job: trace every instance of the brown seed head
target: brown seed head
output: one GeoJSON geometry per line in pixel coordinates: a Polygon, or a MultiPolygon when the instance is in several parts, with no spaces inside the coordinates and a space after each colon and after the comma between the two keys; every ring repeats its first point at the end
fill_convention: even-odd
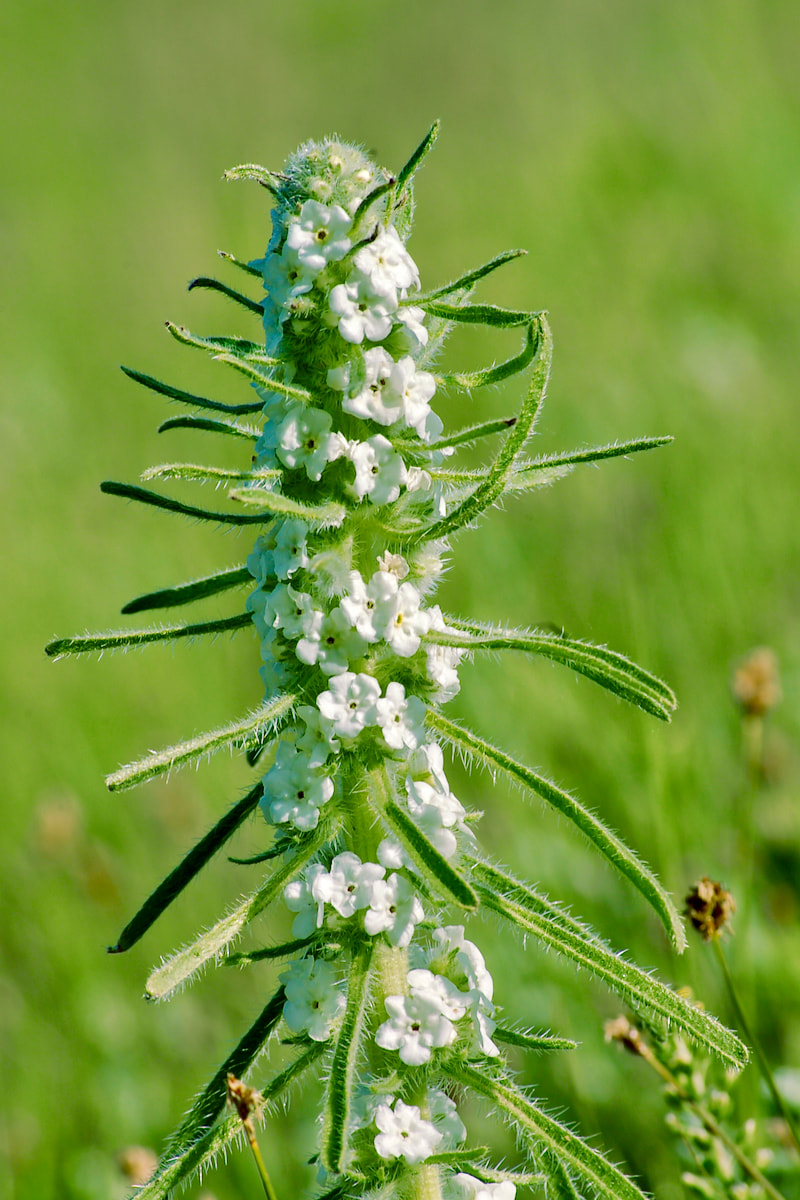
{"type": "Polygon", "coordinates": [[[746,716],[763,716],[777,706],[782,697],[777,657],[769,647],[761,647],[754,650],[738,665],[733,674],[732,685],[733,694],[746,716]]]}
{"type": "Polygon", "coordinates": [[[617,1041],[629,1052],[638,1056],[642,1055],[644,1044],[639,1030],[628,1021],[626,1017],[620,1016],[606,1022],[604,1028],[604,1036],[606,1041],[617,1041]]]}
{"type": "Polygon", "coordinates": [[[260,1117],[263,1104],[263,1098],[260,1092],[246,1084],[241,1080],[229,1073],[227,1077],[227,1096],[228,1102],[236,1111],[245,1126],[252,1127],[252,1117],[260,1117]]]}
{"type": "Polygon", "coordinates": [[[707,941],[718,934],[728,923],[736,907],[733,897],[719,882],[715,882],[704,876],[692,888],[686,898],[686,912],[692,926],[707,941]]]}

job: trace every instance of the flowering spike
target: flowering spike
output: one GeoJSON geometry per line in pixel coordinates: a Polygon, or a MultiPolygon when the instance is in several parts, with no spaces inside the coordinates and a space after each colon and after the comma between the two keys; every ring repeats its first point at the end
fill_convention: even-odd
{"type": "MultiPolygon", "coordinates": [[[[50,654],[123,646],[252,624],[259,638],[265,704],[239,721],[152,754],[108,777],[111,790],[125,789],[227,746],[243,751],[243,767],[257,768],[256,784],[165,880],[123,931],[115,951],[133,944],[258,803],[273,833],[270,846],[248,862],[276,861],[265,882],[223,918],[149,976],[147,995],[166,999],[213,961],[239,965],[288,956],[277,993],[221,1070],[237,1074],[251,1062],[279,1020],[300,1055],[259,1089],[267,1103],[318,1060],[327,1078],[318,1178],[321,1196],[460,1197],[513,1200],[516,1187],[548,1182],[560,1195],[591,1190],[611,1200],[641,1200],[639,1190],[596,1152],[538,1108],[509,1081],[502,1047],[567,1048],[567,1040],[499,1026],[494,983],[478,947],[451,918],[482,906],[609,983],[629,1003],[653,1011],[737,1066],[747,1058],[739,1039],[627,961],[561,907],[481,859],[472,830],[477,819],[451,791],[440,740],[536,793],[571,820],[654,907],[679,950],[686,942],[677,912],[651,871],[601,821],[565,792],[442,715],[440,708],[458,693],[460,660],[477,649],[516,649],[562,662],[661,719],[676,703],[669,687],[619,654],[572,639],[448,619],[431,600],[451,539],[509,495],[533,489],[585,463],[653,447],[667,439],[653,438],[536,459],[525,457],[549,378],[552,344],[546,315],[469,301],[479,281],[523,252],[512,249],[427,294],[407,247],[414,211],[412,179],[437,138],[438,121],[398,173],[383,170],[357,148],[333,138],[303,144],[279,173],[246,163],[224,177],[256,180],[273,196],[272,234],[262,257],[232,264],[265,286],[258,302],[205,275],[189,286],[216,289],[262,318],[264,340],[198,335],[169,322],[172,337],[234,368],[248,383],[249,403],[223,405],[125,368],[130,378],[169,399],[217,414],[171,418],[160,426],[222,433],[254,444],[240,470],[176,462],[153,468],[143,477],[234,483],[228,497],[256,511],[225,513],[198,508],[131,484],[105,483],[103,491],[198,519],[259,528],[245,566],[132,600],[127,612],[188,603],[249,581],[245,615],[216,621],[51,643],[50,654]],[[490,1100],[514,1125],[538,1170],[505,1173],[468,1141],[453,1095],[462,1084],[490,1100]],[[445,434],[434,399],[443,385],[468,392],[524,374],[528,382],[519,414],[445,434]],[[435,374],[432,368],[448,334],[458,324],[526,330],[522,351],[482,371],[435,374]],[[232,953],[233,942],[272,901],[291,912],[291,938],[266,949],[232,953]],[[494,462],[462,470],[448,461],[456,449],[504,433],[494,462]],[[233,418],[260,412],[252,427],[233,418]]],[[[238,1118],[218,1118],[224,1076],[217,1072],[138,1200],[160,1200],[230,1146],[242,1127],[238,1118]]]]}

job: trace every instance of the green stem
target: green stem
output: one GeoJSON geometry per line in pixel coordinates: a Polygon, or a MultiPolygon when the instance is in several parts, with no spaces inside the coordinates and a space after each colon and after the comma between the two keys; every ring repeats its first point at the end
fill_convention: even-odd
{"type": "Polygon", "coordinates": [[[729,996],[742,1031],[753,1050],[760,1070],[765,1082],[799,1152],[800,1150],[800,1135],[796,1123],[777,1086],[774,1077],[759,1040],[750,1025],[740,1002],[732,975],[718,934],[710,938],[723,975],[729,996]]]}
{"type": "Polygon", "coordinates": [[[268,1200],[277,1200],[277,1196],[270,1178],[254,1133],[249,1130],[247,1132],[249,1145],[250,1145],[265,1195],[268,1200]]]}
{"type": "Polygon", "coordinates": [[[679,1098],[698,1118],[709,1133],[723,1144],[743,1169],[765,1192],[773,1200],[785,1200],[784,1196],[768,1180],[708,1111],[691,1097],[668,1068],[655,1057],[649,1046],[642,1042],[636,1051],[674,1091],[679,1098]]]}

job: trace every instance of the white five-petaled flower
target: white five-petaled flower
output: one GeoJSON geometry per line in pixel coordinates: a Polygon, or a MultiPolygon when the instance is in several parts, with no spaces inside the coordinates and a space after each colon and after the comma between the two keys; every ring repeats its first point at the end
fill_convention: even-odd
{"type": "Polygon", "coordinates": [[[357,855],[351,852],[344,852],[334,857],[329,871],[318,874],[313,881],[312,894],[317,901],[331,904],[342,917],[350,917],[358,910],[369,906],[376,881],[381,880],[386,871],[377,863],[363,863],[357,855]]]}
{"type": "Polygon", "coordinates": [[[380,686],[374,678],[362,673],[356,674],[350,671],[331,677],[329,690],[322,692],[317,698],[317,705],[323,717],[331,721],[331,731],[340,737],[355,738],[364,727],[375,723],[375,705],[380,696],[380,686]]]}
{"type": "Polygon", "coordinates": [[[394,449],[391,442],[380,433],[364,441],[351,443],[348,449],[348,454],[355,468],[354,492],[360,500],[366,495],[374,505],[389,504],[396,500],[406,479],[406,469],[402,458],[394,449]]]}
{"type": "Polygon", "coordinates": [[[380,1131],[374,1140],[375,1149],[379,1156],[385,1159],[404,1158],[410,1165],[421,1162],[433,1153],[442,1140],[442,1135],[431,1122],[421,1118],[419,1107],[397,1100],[392,1108],[386,1103],[378,1104],[375,1110],[374,1123],[380,1131]]]}
{"type": "Polygon", "coordinates": [[[396,574],[382,570],[374,573],[367,585],[358,571],[352,571],[348,577],[348,591],[341,601],[341,607],[356,630],[370,644],[382,639],[395,617],[399,586],[396,574]]]}
{"type": "Polygon", "coordinates": [[[298,643],[296,651],[298,658],[309,665],[317,664],[326,675],[336,675],[348,670],[350,662],[363,656],[367,643],[352,627],[350,621],[341,607],[337,607],[306,635],[298,643]]]}
{"type": "Polygon", "coordinates": [[[273,253],[266,256],[263,267],[263,275],[264,285],[279,313],[278,320],[282,321],[288,315],[284,306],[289,299],[309,292],[312,288],[316,271],[306,262],[302,261],[290,247],[286,246],[280,254],[273,253]]]}
{"type": "Polygon", "coordinates": [[[282,631],[287,639],[294,640],[303,637],[317,637],[326,614],[314,607],[314,603],[310,594],[296,591],[289,585],[280,584],[268,595],[265,607],[265,619],[267,623],[282,631]]]}
{"type": "MultiPolygon", "coordinates": [[[[382,425],[389,426],[400,420],[404,415],[403,396],[395,384],[393,376],[397,365],[388,353],[381,347],[373,347],[363,354],[364,377],[358,390],[346,391],[342,403],[343,410],[363,419],[371,419],[382,425]]],[[[337,377],[332,371],[328,373],[328,382],[337,377]]]]}
{"type": "Polygon", "coordinates": [[[293,1032],[307,1032],[312,1040],[320,1042],[328,1039],[335,1023],[345,1008],[345,998],[338,986],[335,968],[328,962],[307,958],[293,962],[279,977],[284,986],[286,997],[283,1012],[284,1021],[293,1032]]]}
{"type": "Polygon", "coordinates": [[[342,338],[352,344],[360,344],[365,340],[376,342],[384,340],[390,332],[393,324],[393,314],[397,308],[397,299],[390,296],[377,295],[366,278],[358,278],[353,281],[337,285],[332,289],[329,299],[330,309],[342,338]]]}
{"type": "Polygon", "coordinates": [[[510,1180],[492,1183],[487,1183],[475,1177],[465,1173],[459,1173],[454,1176],[454,1182],[464,1189],[464,1200],[515,1200],[516,1192],[515,1184],[510,1180]]]}
{"type": "Polygon", "coordinates": [[[273,559],[275,573],[278,579],[288,579],[299,569],[306,567],[309,562],[306,543],[309,525],[298,519],[287,519],[281,523],[274,540],[273,559]]]}
{"type": "Polygon", "coordinates": [[[353,221],[340,205],[328,206],[310,198],[303,204],[298,218],[289,223],[285,245],[296,254],[298,261],[313,272],[320,272],[329,261],[336,261],[342,258],[352,246],[348,234],[353,221]]]}
{"type": "Polygon", "coordinates": [[[403,684],[392,682],[387,685],[385,697],[377,700],[375,704],[376,722],[380,727],[387,744],[392,748],[400,751],[404,746],[414,750],[424,738],[424,725],[426,710],[424,703],[419,697],[413,696],[406,697],[403,684]]]}
{"type": "Polygon", "coordinates": [[[317,928],[322,928],[324,916],[324,902],[316,900],[313,894],[312,886],[317,876],[326,872],[323,864],[315,863],[306,869],[303,878],[291,881],[284,889],[284,899],[289,909],[296,914],[292,927],[292,935],[297,938],[307,937],[317,928]]]}
{"type": "Polygon", "coordinates": [[[393,873],[386,879],[376,879],[372,885],[368,910],[365,914],[364,921],[366,932],[372,935],[385,932],[390,943],[399,949],[409,946],[416,925],[424,918],[424,910],[411,885],[404,877],[393,873]]]}
{"type": "Polygon", "coordinates": [[[289,822],[299,829],[304,830],[316,829],[319,819],[319,810],[332,796],[334,789],[333,780],[312,767],[308,756],[290,742],[281,742],[274,763],[263,779],[264,794],[261,803],[270,820],[277,824],[289,822]]]}
{"type": "Polygon", "coordinates": [[[410,350],[416,350],[424,348],[427,344],[429,336],[428,331],[424,324],[425,313],[421,307],[402,305],[394,315],[394,319],[402,324],[410,350]]]}
{"type": "Polygon", "coordinates": [[[391,226],[381,231],[370,243],[358,250],[353,260],[355,268],[367,277],[374,292],[378,295],[391,297],[396,300],[398,292],[404,292],[409,288],[419,288],[420,283],[418,269],[394,227],[391,226]]]}
{"type": "Polygon", "coordinates": [[[376,1043],[385,1049],[398,1051],[400,1059],[408,1065],[420,1065],[430,1060],[432,1049],[451,1045],[457,1039],[457,1031],[453,1022],[461,1019],[467,1011],[468,999],[449,980],[424,969],[416,969],[407,973],[411,996],[390,996],[385,999],[385,1006],[390,1018],[380,1026],[376,1034],[376,1043]]]}
{"type": "Polygon", "coordinates": [[[291,469],[305,468],[308,478],[314,481],[319,480],[326,465],[341,453],[340,439],[331,432],[332,418],[328,412],[297,403],[292,405],[277,430],[276,454],[283,465],[291,469]]]}
{"type": "Polygon", "coordinates": [[[391,621],[385,629],[384,636],[391,645],[395,653],[402,657],[410,657],[419,649],[421,637],[430,630],[431,618],[428,612],[420,609],[421,597],[417,588],[410,581],[401,584],[398,590],[396,607],[391,621]]]}
{"type": "Polygon", "coordinates": [[[323,716],[316,706],[300,705],[297,709],[297,714],[304,722],[305,728],[296,741],[296,745],[308,755],[310,765],[315,767],[324,765],[332,753],[337,753],[340,748],[340,743],[333,733],[333,722],[323,716]]]}

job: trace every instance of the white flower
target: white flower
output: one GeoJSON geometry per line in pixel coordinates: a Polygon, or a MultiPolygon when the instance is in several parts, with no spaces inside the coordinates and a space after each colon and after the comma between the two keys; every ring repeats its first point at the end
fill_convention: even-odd
{"type": "Polygon", "coordinates": [[[352,627],[344,611],[338,607],[325,616],[320,625],[309,631],[309,634],[298,642],[296,652],[299,659],[309,665],[318,664],[326,675],[339,674],[348,670],[350,660],[361,658],[366,650],[366,642],[352,627]]]}
{"type": "Polygon", "coordinates": [[[292,640],[302,637],[317,636],[326,615],[322,611],[315,609],[312,597],[308,594],[296,591],[290,586],[281,584],[276,587],[268,597],[265,609],[265,619],[269,624],[282,631],[285,637],[292,640]]]}
{"type": "MultiPolygon", "coordinates": [[[[392,375],[392,384],[400,398],[402,406],[404,422],[408,426],[416,429],[420,436],[424,437],[425,423],[430,414],[429,402],[435,393],[436,387],[434,377],[430,372],[417,370],[413,358],[405,356],[396,363],[392,375]]],[[[441,433],[441,422],[439,422],[439,433],[441,433]]]]}
{"type": "Polygon", "coordinates": [[[274,542],[271,532],[265,535],[259,535],[251,552],[248,556],[246,562],[247,569],[259,587],[264,587],[269,578],[275,575],[273,551],[274,542]]]}
{"type": "Polygon", "coordinates": [[[351,852],[345,852],[338,855],[333,859],[329,872],[320,874],[315,878],[312,891],[315,899],[324,903],[330,903],[340,915],[346,918],[351,916],[358,910],[369,906],[375,881],[382,879],[385,872],[384,867],[374,863],[363,863],[357,855],[351,852]]]}
{"type": "Polygon", "coordinates": [[[328,262],[341,259],[351,247],[351,241],[347,235],[353,221],[340,205],[327,206],[309,198],[303,205],[298,217],[289,224],[286,241],[286,245],[308,269],[317,272],[322,270],[328,262]]]}
{"type": "Polygon", "coordinates": [[[400,842],[393,838],[387,837],[380,842],[377,852],[378,861],[389,870],[394,870],[411,865],[400,842]]]}
{"type": "Polygon", "coordinates": [[[385,931],[391,944],[400,948],[407,948],[413,935],[415,925],[424,919],[424,910],[411,885],[405,878],[394,873],[385,880],[380,879],[373,883],[368,908],[364,920],[366,932],[372,935],[385,931]]]}
{"type": "Polygon", "coordinates": [[[393,1109],[386,1103],[379,1104],[375,1111],[375,1124],[381,1132],[374,1139],[375,1151],[384,1159],[404,1158],[411,1165],[419,1163],[432,1154],[442,1139],[442,1135],[431,1122],[421,1118],[419,1107],[407,1104],[397,1099],[393,1109]]]}
{"type": "Polygon", "coordinates": [[[297,519],[289,519],[282,522],[275,537],[273,559],[275,574],[280,579],[287,579],[299,569],[306,567],[309,561],[306,549],[306,542],[308,527],[306,523],[297,519]]]}
{"type": "Polygon", "coordinates": [[[298,716],[305,722],[305,730],[296,741],[296,745],[307,753],[311,767],[320,766],[326,763],[331,753],[337,753],[340,748],[340,743],[333,735],[333,723],[325,718],[315,706],[302,705],[297,708],[298,716]]]}
{"type": "Polygon", "coordinates": [[[426,779],[430,782],[434,783],[438,790],[446,793],[450,791],[449,786],[444,770],[444,761],[441,746],[435,741],[423,743],[410,757],[408,763],[408,774],[415,779],[426,779]]]}
{"type": "Polygon", "coordinates": [[[280,254],[270,254],[264,259],[263,273],[264,285],[277,310],[281,310],[278,319],[282,321],[288,315],[284,307],[287,300],[308,292],[312,289],[315,272],[307,263],[302,261],[290,247],[286,246],[280,254]]]}
{"type": "Polygon", "coordinates": [[[324,961],[308,958],[295,961],[279,977],[284,986],[286,997],[283,1013],[284,1020],[292,1031],[298,1033],[306,1031],[312,1040],[320,1042],[328,1040],[334,1024],[344,1010],[346,1003],[344,996],[339,988],[335,970],[331,964],[324,961]]]}
{"type": "MultiPolygon", "coordinates": [[[[451,699],[458,693],[460,686],[457,668],[465,652],[454,647],[432,645],[426,647],[427,672],[431,681],[437,685],[436,699],[442,702],[451,699]]],[[[449,629],[444,620],[440,607],[436,605],[430,607],[427,611],[431,619],[431,629],[441,632],[458,632],[449,629]]]]}
{"type": "Polygon", "coordinates": [[[448,953],[455,952],[455,961],[464,973],[469,987],[478,990],[491,1002],[493,994],[493,980],[486,967],[482,953],[476,945],[465,938],[465,928],[459,924],[438,928],[434,933],[435,939],[440,942],[444,951],[448,953]]]}
{"type": "Polygon", "coordinates": [[[399,586],[397,598],[397,606],[391,622],[386,629],[384,635],[396,654],[402,657],[410,657],[419,649],[421,636],[428,632],[432,621],[429,613],[420,610],[421,597],[417,588],[408,581],[399,586]]]}
{"type": "Polygon", "coordinates": [[[426,1000],[436,1004],[442,1015],[453,1021],[459,1020],[466,1014],[469,1004],[469,994],[460,991],[454,983],[443,975],[434,973],[424,968],[415,968],[408,972],[407,980],[413,999],[426,1000]]]}
{"type": "Polygon", "coordinates": [[[414,696],[406,697],[404,686],[396,682],[387,685],[385,697],[375,702],[376,722],[381,728],[384,738],[389,746],[394,749],[408,748],[415,749],[424,738],[424,726],[426,709],[422,700],[414,696]]]}
{"type": "Polygon", "coordinates": [[[375,1037],[376,1043],[384,1049],[398,1052],[401,1060],[408,1065],[419,1065],[430,1061],[432,1048],[440,1048],[451,1044],[457,1039],[457,1031],[451,1021],[442,1014],[435,999],[424,997],[389,996],[385,1000],[385,1007],[391,1018],[378,1027],[375,1037]]]}
{"type": "Polygon", "coordinates": [[[395,320],[403,325],[407,340],[410,344],[409,349],[413,351],[424,348],[427,344],[429,335],[427,329],[423,323],[425,315],[424,310],[420,307],[402,305],[394,315],[395,320]]]}
{"type": "Polygon", "coordinates": [[[319,819],[319,810],[332,796],[334,789],[333,780],[328,776],[319,773],[312,767],[308,756],[289,742],[281,742],[274,763],[263,779],[264,795],[260,803],[275,824],[290,822],[297,828],[304,830],[316,829],[319,819]]]}
{"type": "Polygon", "coordinates": [[[360,635],[369,643],[374,643],[383,637],[386,629],[394,619],[397,607],[398,581],[396,574],[381,570],[373,574],[369,584],[365,584],[363,579],[358,571],[351,572],[348,578],[348,594],[342,598],[340,606],[360,635]]]}
{"type": "Polygon", "coordinates": [[[377,294],[395,298],[398,292],[412,287],[419,288],[420,283],[418,269],[393,226],[379,232],[377,237],[357,252],[354,259],[354,266],[368,278],[373,291],[377,294]]]}
{"type": "Polygon", "coordinates": [[[438,1089],[430,1089],[428,1094],[430,1115],[436,1128],[442,1132],[444,1139],[443,1149],[453,1147],[465,1140],[467,1135],[466,1129],[458,1114],[454,1101],[444,1092],[438,1089]]]}
{"type": "MultiPolygon", "coordinates": [[[[364,380],[360,390],[346,394],[342,402],[343,410],[363,419],[371,419],[382,425],[392,425],[404,416],[403,396],[395,385],[393,376],[396,365],[390,355],[382,347],[375,347],[364,352],[364,380]]],[[[331,375],[330,371],[327,378],[330,384],[331,375]]]]}
{"type": "Polygon", "coordinates": [[[365,339],[375,342],[381,341],[388,336],[392,327],[392,315],[397,307],[397,301],[391,297],[375,295],[367,279],[358,279],[354,281],[335,286],[330,293],[329,302],[330,309],[337,321],[339,333],[344,340],[352,344],[361,344],[365,339]]]}
{"type": "Polygon", "coordinates": [[[317,928],[321,928],[323,923],[324,903],[315,899],[312,892],[312,886],[317,876],[325,873],[325,869],[319,862],[308,867],[303,878],[291,881],[284,889],[284,899],[289,909],[297,914],[292,926],[292,935],[297,938],[307,937],[317,928]]]}
{"type": "Polygon", "coordinates": [[[465,1200],[515,1200],[516,1188],[513,1182],[509,1180],[493,1183],[487,1183],[468,1174],[460,1173],[454,1176],[454,1182],[464,1189],[465,1200]]]}
{"type": "Polygon", "coordinates": [[[360,499],[367,495],[373,504],[380,505],[391,503],[397,499],[406,478],[406,468],[401,456],[395,452],[390,442],[383,435],[377,434],[365,441],[350,444],[349,455],[355,467],[355,480],[353,485],[356,496],[360,499]]]}
{"type": "Polygon", "coordinates": [[[328,412],[297,403],[292,406],[278,428],[276,452],[278,459],[289,469],[305,468],[308,478],[314,481],[319,480],[326,465],[341,453],[340,442],[331,433],[332,418],[328,412]]]}
{"type": "Polygon", "coordinates": [[[322,715],[330,721],[332,732],[342,737],[351,738],[356,737],[366,725],[375,724],[375,704],[380,696],[380,686],[374,678],[362,673],[345,672],[333,677],[330,682],[330,689],[317,696],[317,705],[322,715]]]}

